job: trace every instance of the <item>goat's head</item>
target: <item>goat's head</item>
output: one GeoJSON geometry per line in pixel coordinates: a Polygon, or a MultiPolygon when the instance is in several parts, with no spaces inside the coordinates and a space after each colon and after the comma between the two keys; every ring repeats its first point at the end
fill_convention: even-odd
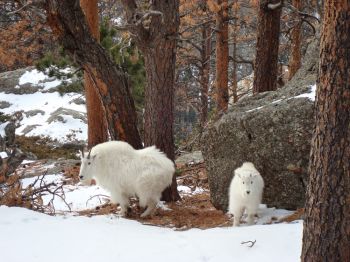
{"type": "Polygon", "coordinates": [[[255,191],[257,187],[257,183],[259,183],[258,178],[260,175],[258,171],[254,168],[250,169],[246,169],[241,167],[235,170],[235,176],[237,176],[238,177],[239,185],[240,190],[243,197],[249,197],[250,195],[254,195],[257,193],[253,191],[255,191]]]}
{"type": "Polygon", "coordinates": [[[92,154],[92,150],[90,149],[88,153],[84,153],[84,150],[81,151],[81,165],[80,170],[79,177],[82,182],[86,182],[91,181],[96,171],[96,154],[92,154]]]}

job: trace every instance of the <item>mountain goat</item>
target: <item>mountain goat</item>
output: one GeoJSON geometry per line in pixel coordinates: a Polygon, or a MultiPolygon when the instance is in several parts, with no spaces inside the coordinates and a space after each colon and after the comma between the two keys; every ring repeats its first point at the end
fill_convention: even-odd
{"type": "Polygon", "coordinates": [[[125,216],[129,202],[129,197],[137,196],[139,199],[139,206],[148,208],[140,215],[143,217],[151,215],[160,199],[162,191],[171,184],[173,175],[175,171],[174,163],[161,152],[153,146],[138,150],[135,150],[132,146],[125,142],[119,141],[111,141],[96,145],[91,149],[89,153],[82,153],[80,173],[79,176],[83,183],[95,177],[97,184],[111,192],[111,203],[119,203],[121,210],[121,214],[125,216]]]}
{"type": "Polygon", "coordinates": [[[245,209],[246,210],[248,217],[247,221],[249,225],[253,224],[254,220],[254,215],[257,214],[258,208],[262,198],[264,183],[263,179],[253,164],[249,162],[246,162],[240,167],[234,170],[234,176],[231,182],[229,190],[229,208],[228,212],[234,215],[234,226],[239,226],[241,217],[245,209]]]}

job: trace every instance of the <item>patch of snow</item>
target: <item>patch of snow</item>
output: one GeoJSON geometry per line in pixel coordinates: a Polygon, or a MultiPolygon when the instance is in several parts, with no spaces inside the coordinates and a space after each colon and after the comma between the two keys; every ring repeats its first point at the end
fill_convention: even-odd
{"type": "Polygon", "coordinates": [[[167,261],[171,262],[186,261],[200,262],[205,261],[211,262],[222,261],[237,261],[254,262],[258,261],[281,262],[294,262],[300,260],[302,235],[302,223],[263,225],[258,225],[247,227],[238,227],[216,228],[204,230],[196,229],[185,231],[175,231],[171,229],[144,225],[132,220],[117,217],[113,215],[88,217],[58,216],[51,216],[21,208],[0,206],[0,242],[4,251],[0,256],[2,261],[13,262],[21,261],[32,262],[46,262],[49,257],[50,262],[73,261],[79,261],[90,262],[98,260],[103,261],[167,261]],[[242,241],[253,241],[257,240],[253,247],[242,244],[242,241]],[[21,247],[21,252],[18,252],[18,247],[21,247]]]}
{"type": "Polygon", "coordinates": [[[172,210],[172,209],[168,207],[164,201],[159,201],[158,205],[157,203],[157,208],[159,208],[163,210],[168,211],[172,210]]]}
{"type": "Polygon", "coordinates": [[[265,107],[266,106],[262,106],[249,110],[245,111],[247,112],[251,112],[254,111],[259,110],[265,107]]]}
{"type": "Polygon", "coordinates": [[[8,156],[9,155],[5,152],[0,152],[0,156],[3,160],[3,158],[7,158],[8,156]]]}
{"type": "Polygon", "coordinates": [[[191,188],[187,186],[179,185],[177,188],[180,193],[191,194],[192,192],[191,188]]]}
{"type": "Polygon", "coordinates": [[[34,160],[23,160],[21,164],[23,165],[28,164],[35,162],[34,160]]]}
{"type": "Polygon", "coordinates": [[[42,83],[39,85],[43,87],[43,90],[48,90],[55,87],[59,86],[62,82],[61,80],[55,79],[55,80],[48,82],[42,83]]]}
{"type": "Polygon", "coordinates": [[[5,137],[6,136],[5,131],[5,127],[7,126],[8,122],[7,122],[0,124],[0,135],[1,137],[5,137]]]}
{"type": "Polygon", "coordinates": [[[42,72],[41,72],[36,69],[30,71],[26,71],[20,78],[19,81],[19,85],[22,85],[26,83],[37,84],[41,81],[46,79],[48,77],[42,72]]]}
{"type": "Polygon", "coordinates": [[[20,95],[16,94],[10,94],[0,93],[3,99],[11,103],[11,106],[2,110],[6,114],[12,114],[17,111],[23,110],[25,112],[35,109],[39,109],[45,112],[44,116],[40,114],[28,117],[23,114],[23,118],[20,123],[22,125],[16,129],[16,134],[22,135],[25,128],[32,125],[36,125],[38,126],[26,135],[33,136],[37,135],[42,136],[50,136],[54,139],[58,139],[60,141],[67,141],[67,135],[78,140],[85,140],[87,137],[87,125],[82,120],[74,118],[70,116],[63,116],[65,123],[55,122],[48,123],[47,120],[50,116],[51,113],[62,107],[69,109],[75,110],[81,113],[85,113],[86,109],[85,105],[78,105],[70,102],[74,99],[82,95],[76,94],[64,94],[62,97],[58,92],[50,93],[45,93],[37,92],[33,94],[24,94],[20,95]]]}
{"type": "Polygon", "coordinates": [[[316,84],[312,85],[314,86],[310,86],[310,91],[306,93],[290,98],[290,99],[295,98],[307,98],[311,100],[311,101],[315,101],[316,93],[316,84]]]}
{"type": "Polygon", "coordinates": [[[193,190],[192,194],[200,194],[205,192],[205,190],[204,189],[200,187],[196,187],[194,191],[193,190]]]}
{"type": "Polygon", "coordinates": [[[60,72],[65,74],[72,73],[73,73],[74,70],[72,68],[68,67],[67,68],[61,69],[59,69],[60,72]]]}

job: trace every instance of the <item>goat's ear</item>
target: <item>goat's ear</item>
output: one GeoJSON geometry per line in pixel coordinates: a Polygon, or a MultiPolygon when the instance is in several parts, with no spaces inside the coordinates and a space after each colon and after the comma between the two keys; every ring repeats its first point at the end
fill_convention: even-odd
{"type": "Polygon", "coordinates": [[[81,158],[84,158],[84,154],[83,150],[79,150],[81,158]]]}

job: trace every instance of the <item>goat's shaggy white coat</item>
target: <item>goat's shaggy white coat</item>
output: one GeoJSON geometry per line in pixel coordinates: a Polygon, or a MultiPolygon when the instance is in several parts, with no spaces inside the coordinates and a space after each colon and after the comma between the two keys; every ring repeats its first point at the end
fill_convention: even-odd
{"type": "Polygon", "coordinates": [[[111,193],[111,203],[119,203],[122,215],[125,215],[129,202],[129,197],[137,196],[141,207],[148,207],[141,216],[142,218],[153,213],[160,199],[162,191],[171,184],[173,175],[175,171],[174,163],[154,146],[149,147],[139,150],[135,150],[132,146],[125,142],[119,141],[112,141],[103,143],[97,145],[91,149],[90,158],[87,153],[82,157],[82,162],[80,172],[80,177],[83,182],[95,178],[96,182],[111,193]]]}
{"type": "Polygon", "coordinates": [[[244,212],[245,209],[248,216],[247,221],[249,225],[253,224],[255,214],[257,214],[258,208],[261,202],[262,198],[264,183],[263,179],[253,164],[249,162],[245,162],[241,167],[237,168],[234,172],[234,176],[231,182],[229,190],[229,205],[228,212],[234,215],[234,220],[233,225],[238,227],[240,223],[240,219],[244,212]]]}

